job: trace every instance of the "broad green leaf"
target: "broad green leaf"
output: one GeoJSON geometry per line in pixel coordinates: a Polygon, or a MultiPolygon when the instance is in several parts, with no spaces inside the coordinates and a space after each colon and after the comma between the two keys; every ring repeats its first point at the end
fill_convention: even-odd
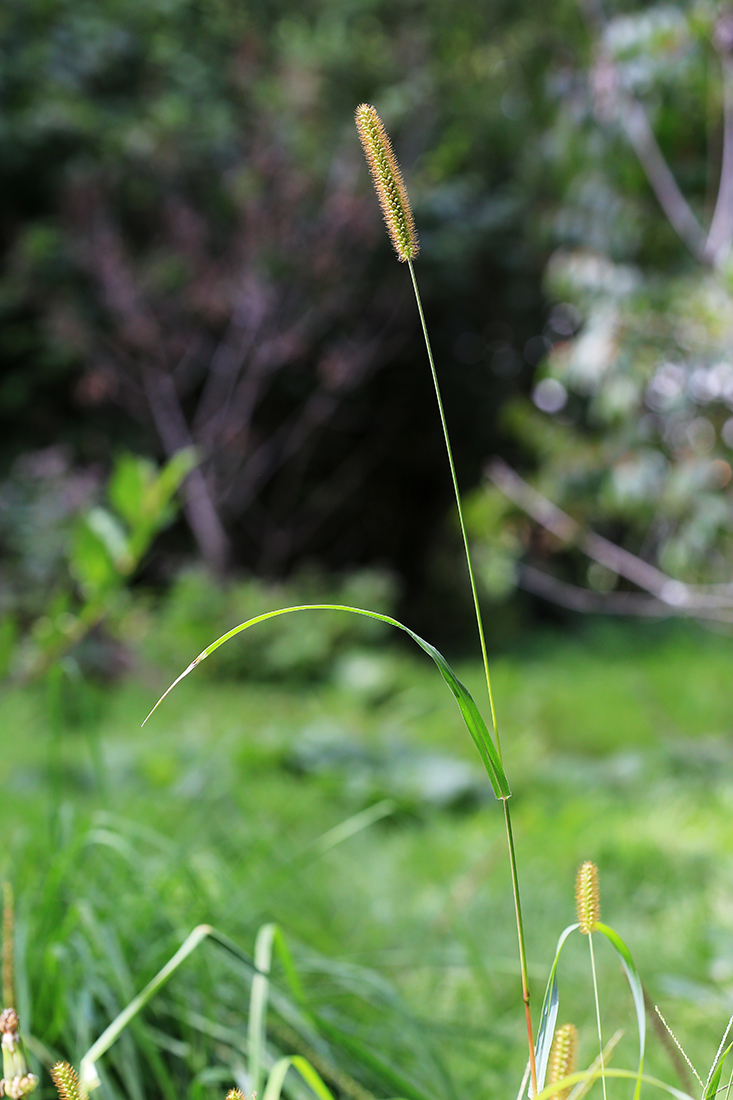
{"type": "Polygon", "coordinates": [[[105,547],[118,572],[123,573],[129,572],[132,565],[126,535],[118,521],[108,510],[100,507],[93,507],[85,517],[85,521],[90,529],[105,547]]]}
{"type": "Polygon", "coordinates": [[[77,525],[74,532],[69,561],[70,571],[79,584],[87,598],[91,598],[119,581],[119,574],[113,557],[103,539],[92,528],[85,517],[77,525]]]}
{"type": "Polygon", "coordinates": [[[125,456],[119,460],[119,479],[116,471],[110,491],[110,499],[129,525],[131,553],[136,565],[146,552],[155,535],[173,519],[176,513],[173,497],[187,475],[199,461],[194,448],[187,448],[176,453],[159,472],[154,465],[145,459],[133,456],[125,456]]]}
{"type": "Polygon", "coordinates": [[[145,493],[148,486],[157,476],[157,469],[151,461],[126,452],[116,459],[107,490],[108,498],[118,515],[123,518],[131,528],[135,526],[144,510],[145,493]]]}
{"type": "Polygon", "coordinates": [[[634,1100],[638,1100],[641,1089],[645,1050],[646,1018],[642,983],[630,952],[622,938],[610,927],[600,922],[596,922],[593,929],[600,932],[608,939],[619,955],[629,984],[636,1011],[639,1037],[639,1062],[636,1087],[634,1093],[634,1100]]]}
{"type": "Polygon", "coordinates": [[[243,631],[260,623],[284,614],[316,610],[341,611],[364,616],[384,622],[406,633],[432,658],[455,699],[461,712],[465,724],[478,750],[497,799],[505,799],[511,796],[509,785],[497,750],[475,702],[466,687],[460,682],[448,663],[439,651],[403,624],[389,616],[363,609],[341,605],[323,604],[313,604],[278,609],[255,617],[237,626],[209,645],[184,671],[170,686],[148,714],[143,725],[169,693],[198,665],[219,647],[243,631]]]}
{"type": "Polygon", "coordinates": [[[191,447],[180,450],[172,456],[159,473],[154,483],[154,502],[150,493],[150,507],[154,503],[159,512],[166,506],[180,486],[185,478],[195,467],[199,461],[199,456],[195,448],[191,447]]]}

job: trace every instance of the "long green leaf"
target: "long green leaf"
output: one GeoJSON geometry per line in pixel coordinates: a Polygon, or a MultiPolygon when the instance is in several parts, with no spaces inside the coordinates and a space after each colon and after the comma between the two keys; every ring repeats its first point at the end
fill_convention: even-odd
{"type": "Polygon", "coordinates": [[[619,955],[629,984],[636,1011],[639,1036],[639,1062],[636,1087],[634,1093],[633,1100],[638,1100],[641,1089],[645,1052],[646,1018],[642,983],[630,952],[624,941],[615,930],[600,922],[596,922],[593,929],[600,932],[608,939],[619,955]]]}
{"type": "Polygon", "coordinates": [[[291,1067],[296,1069],[301,1076],[320,1100],[334,1100],[333,1095],[317,1072],[309,1062],[301,1056],[296,1055],[281,1058],[273,1066],[270,1072],[262,1100],[279,1100],[287,1072],[291,1067]]]}
{"type": "MultiPolygon", "coordinates": [[[[604,1067],[604,1075],[608,1078],[638,1080],[661,1090],[677,1100],[695,1100],[689,1094],[649,1075],[639,1075],[638,1071],[632,1070],[615,1069],[604,1067]]],[[[600,1079],[601,1073],[600,1068],[589,1071],[579,1071],[567,1076],[557,1083],[547,1086],[537,1094],[536,1100],[551,1100],[560,1091],[572,1086],[586,1082],[590,1078],[594,1080],[600,1079]]]]}
{"type": "Polygon", "coordinates": [[[719,1047],[719,1049],[707,1080],[704,1090],[702,1100],[711,1100],[715,1097],[719,1087],[723,1065],[726,1057],[733,1047],[733,1042],[721,1052],[719,1047]]]}
{"type": "Polygon", "coordinates": [[[312,1065],[303,1056],[296,1055],[291,1058],[292,1065],[300,1074],[306,1082],[321,1100],[334,1100],[333,1095],[312,1065]]]}
{"type": "Polygon", "coordinates": [[[536,1043],[536,1058],[537,1086],[540,1091],[544,1086],[559,1007],[559,985],[557,975],[558,960],[563,947],[570,934],[580,926],[576,922],[566,928],[559,938],[554,959],[549,976],[541,1011],[536,1043]]]}
{"type": "Polygon", "coordinates": [[[437,649],[396,619],[369,610],[341,605],[313,604],[278,609],[255,617],[235,627],[208,646],[166,690],[145,719],[144,725],[167,695],[198,665],[223,644],[243,631],[260,623],[284,614],[312,610],[341,611],[364,616],[384,622],[408,634],[434,661],[457,703],[467,728],[477,748],[490,780],[494,793],[499,800],[512,796],[498,752],[475,702],[466,687],[460,682],[448,663],[437,649]]]}
{"type": "Polygon", "coordinates": [[[280,927],[276,924],[275,929],[273,945],[282,965],[286,980],[296,1001],[301,1007],[305,1006],[306,996],[297,970],[284,935],[280,927]]]}
{"type": "Polygon", "coordinates": [[[252,980],[248,1029],[248,1041],[250,1092],[259,1094],[265,1055],[267,1006],[268,1002],[273,951],[277,952],[282,964],[288,984],[297,1002],[302,1005],[305,1001],[305,996],[285,938],[279,926],[269,922],[260,928],[256,936],[254,962],[256,970],[252,980]]]}
{"type": "MultiPolygon", "coordinates": [[[[130,1002],[109,1025],[81,1059],[80,1068],[80,1079],[85,1091],[91,1092],[101,1084],[95,1065],[100,1057],[108,1051],[131,1021],[144,1007],[186,959],[206,939],[212,940],[252,971],[255,978],[259,976],[257,963],[233,941],[210,925],[198,925],[190,934],[173,956],[155,976],[130,1002]]],[[[282,958],[286,975],[297,996],[302,998],[303,994],[288,950],[279,930],[275,928],[275,943],[282,958]]]]}
{"type": "Polygon", "coordinates": [[[395,1090],[395,1094],[407,1100],[437,1100],[435,1094],[424,1091],[422,1087],[357,1038],[331,1023],[316,1013],[310,1013],[314,1027],[335,1045],[343,1048],[354,1056],[362,1066],[366,1066],[388,1083],[389,1087],[395,1090]]]}
{"type": "Polygon", "coordinates": [[[259,1095],[260,1091],[265,1039],[266,1012],[272,954],[272,947],[276,929],[275,924],[270,923],[262,926],[258,931],[255,944],[255,963],[257,971],[252,980],[248,1026],[248,1070],[250,1091],[259,1095]]]}
{"type": "Polygon", "coordinates": [[[191,953],[197,948],[202,941],[212,934],[213,930],[210,925],[199,925],[190,934],[175,954],[159,972],[113,1021],[82,1058],[80,1065],[80,1077],[82,1086],[87,1093],[99,1086],[100,1082],[95,1065],[97,1061],[113,1044],[128,1024],[166,982],[191,953]]]}

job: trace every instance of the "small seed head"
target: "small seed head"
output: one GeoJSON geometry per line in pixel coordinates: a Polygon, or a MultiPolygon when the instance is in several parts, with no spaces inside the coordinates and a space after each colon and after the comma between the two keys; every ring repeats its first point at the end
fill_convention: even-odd
{"type": "Polygon", "coordinates": [[[578,870],[576,881],[576,897],[577,917],[581,932],[588,935],[593,931],[596,924],[600,919],[600,898],[598,868],[592,861],[585,861],[578,870]]]}
{"type": "MultiPolygon", "coordinates": [[[[576,1027],[572,1024],[564,1024],[556,1031],[550,1056],[547,1081],[548,1085],[556,1084],[575,1071],[578,1041],[578,1035],[576,1027]]],[[[556,1100],[566,1100],[571,1089],[567,1088],[555,1093],[556,1100]]]]}
{"type": "Polygon", "coordinates": [[[85,1100],[77,1073],[71,1065],[65,1062],[58,1062],[51,1069],[51,1075],[61,1100],[85,1100]]]}
{"type": "Polygon", "coordinates": [[[357,128],[391,240],[400,261],[407,262],[415,258],[420,250],[409,198],[392,145],[376,109],[369,104],[361,104],[357,109],[355,118],[357,128]]]}

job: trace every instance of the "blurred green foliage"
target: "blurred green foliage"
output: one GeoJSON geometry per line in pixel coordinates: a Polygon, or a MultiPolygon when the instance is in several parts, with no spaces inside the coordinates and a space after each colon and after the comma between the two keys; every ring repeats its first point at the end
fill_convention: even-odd
{"type": "Polygon", "coordinates": [[[194,452],[181,452],[160,470],[147,459],[125,453],[118,457],[106,489],[107,507],[98,500],[99,490],[92,481],[79,487],[78,479],[67,469],[62,452],[44,453],[40,465],[16,464],[15,477],[6,481],[0,532],[5,553],[3,565],[3,628],[0,637],[0,672],[31,679],[46,673],[59,662],[79,676],[78,660],[63,661],[96,630],[103,629],[112,635],[129,602],[128,584],[140,566],[156,535],[174,519],[178,508],[173,496],[196,463],[194,452]]]}
{"type": "MultiPolygon", "coordinates": [[[[339,578],[303,569],[284,582],[267,583],[254,577],[222,585],[200,568],[181,572],[156,612],[148,617],[142,647],[145,656],[156,664],[181,671],[212,642],[242,622],[273,609],[312,603],[330,602],[366,608],[384,614],[392,614],[400,592],[394,577],[382,570],[361,570],[339,578]]],[[[320,680],[332,676],[337,668],[365,695],[377,698],[391,686],[387,656],[381,661],[368,651],[383,648],[393,632],[389,626],[372,619],[335,612],[317,612],[265,622],[237,637],[217,651],[217,659],[204,662],[201,673],[204,677],[293,681],[320,680]]]]}

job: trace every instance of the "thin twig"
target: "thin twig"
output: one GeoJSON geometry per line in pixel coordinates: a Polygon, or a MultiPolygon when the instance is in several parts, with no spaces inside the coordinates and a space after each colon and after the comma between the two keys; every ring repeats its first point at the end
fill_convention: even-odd
{"type": "Polygon", "coordinates": [[[730,12],[725,12],[718,21],[713,38],[713,42],[720,56],[723,87],[723,145],[719,189],[705,249],[706,259],[710,264],[719,265],[726,259],[733,241],[733,58],[730,53],[733,46],[733,20],[730,12]]]}
{"type": "MultiPolygon", "coordinates": [[[[706,235],[680,188],[663,154],[643,106],[637,99],[621,91],[617,68],[606,50],[602,49],[596,65],[595,79],[602,84],[602,104],[597,111],[599,115],[617,119],[624,130],[647,178],[649,184],[672,227],[695,258],[702,263],[709,263],[706,247],[706,235]]],[[[609,23],[600,0],[578,0],[581,14],[596,37],[601,41],[609,23]]]]}
{"type": "Polygon", "coordinates": [[[705,233],[678,185],[657,141],[645,110],[640,102],[629,97],[621,97],[619,101],[619,116],[624,129],[651,187],[671,226],[694,257],[700,262],[706,264],[710,263],[705,233]]]}
{"type": "Polygon", "coordinates": [[[523,587],[541,588],[556,602],[580,611],[606,611],[612,614],[626,614],[657,617],[674,614],[730,623],[733,616],[733,597],[723,591],[690,585],[671,577],[649,563],[583,526],[541,494],[501,459],[496,458],[487,465],[485,474],[501,492],[535,521],[567,545],[578,547],[589,557],[653,596],[653,601],[647,600],[634,593],[622,593],[606,595],[591,592],[552,578],[529,566],[521,566],[523,587]]]}

